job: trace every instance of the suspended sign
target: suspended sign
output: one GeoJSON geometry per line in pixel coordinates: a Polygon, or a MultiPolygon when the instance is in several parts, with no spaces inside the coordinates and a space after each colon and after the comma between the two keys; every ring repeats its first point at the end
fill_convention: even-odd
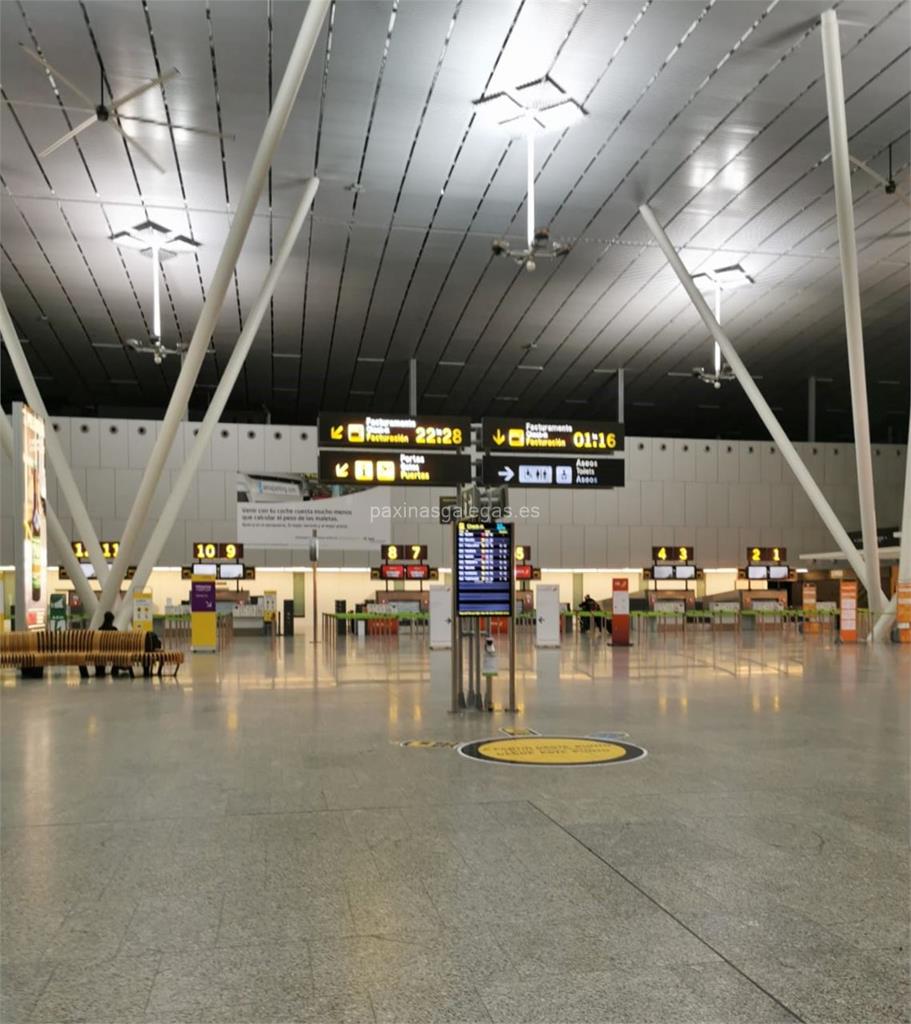
{"type": "Polygon", "coordinates": [[[775,565],[787,562],[787,549],[783,547],[763,547],[756,546],[747,548],[747,561],[749,565],[775,565]]]}
{"type": "Polygon", "coordinates": [[[318,443],[320,447],[331,448],[351,447],[360,448],[414,448],[420,450],[437,448],[453,450],[467,446],[471,440],[469,417],[373,415],[353,415],[349,413],[321,412],[318,419],[318,443]]]}
{"type": "Polygon", "coordinates": [[[427,545],[415,544],[389,544],[381,546],[381,557],[386,561],[421,561],[426,560],[428,553],[428,549],[427,545]]]}
{"type": "Polygon", "coordinates": [[[686,545],[660,545],[652,548],[652,557],[653,563],[659,564],[668,563],[689,563],[695,561],[694,549],[690,546],[686,545]]]}
{"type": "Polygon", "coordinates": [[[482,422],[481,438],[483,448],[489,451],[518,452],[565,452],[581,454],[607,455],[624,449],[624,426],[618,422],[600,421],[552,421],[503,418],[485,418],[482,422]]]}
{"type": "Polygon", "coordinates": [[[193,542],[193,557],[198,561],[206,561],[219,559],[232,560],[243,559],[244,545],[236,542],[219,542],[209,541],[207,542],[193,542]]]}
{"type": "Polygon", "coordinates": [[[348,455],[340,452],[320,451],[319,456],[319,478],[321,482],[369,486],[375,484],[419,485],[423,486],[440,485],[457,485],[471,480],[471,464],[468,456],[417,452],[390,452],[386,454],[361,453],[348,455]]]}
{"type": "Polygon", "coordinates": [[[487,484],[498,484],[507,486],[569,488],[605,488],[622,487],[625,482],[625,461],[621,459],[602,459],[587,457],[564,456],[560,458],[522,457],[484,457],[482,464],[482,483],[487,484]]]}
{"type": "MultiPolygon", "coordinates": [[[[120,548],[120,542],[115,540],[101,540],[99,543],[103,557],[107,561],[112,561],[118,557],[120,548]]],[[[90,556],[86,545],[81,540],[71,541],[71,547],[74,554],[78,561],[82,562],[86,562],[90,561],[90,556]]]]}

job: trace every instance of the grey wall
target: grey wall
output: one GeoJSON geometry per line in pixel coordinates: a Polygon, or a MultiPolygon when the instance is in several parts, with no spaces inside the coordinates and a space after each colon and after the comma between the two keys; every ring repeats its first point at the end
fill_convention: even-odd
{"type": "MultiPolygon", "coordinates": [[[[772,443],[631,437],[627,439],[627,486],[614,491],[560,491],[510,489],[511,506],[537,508],[538,518],[517,519],[516,538],[532,546],[534,564],[550,568],[621,567],[647,565],[653,543],[694,544],[699,564],[710,567],[742,565],[746,546],[756,543],[786,545],[793,556],[802,551],[831,550],[834,544],[772,443]]],[[[315,472],[316,464],[315,426],[225,424],[218,429],[159,563],[176,566],[189,562],[194,539],[235,540],[235,473],[239,470],[254,472],[315,472]]],[[[53,417],[53,423],[101,538],[118,539],[159,426],[153,421],[53,417]]],[[[801,444],[797,447],[848,530],[859,527],[853,446],[842,444],[801,444]]],[[[899,523],[906,446],[878,445],[874,450],[878,518],[881,526],[899,523]]],[[[428,543],[432,564],[449,564],[449,544],[444,529],[430,519],[393,520],[392,539],[428,543]]],[[[0,562],[13,564],[13,515],[9,460],[0,460],[0,562]]],[[[153,502],[146,534],[163,503],[194,434],[195,424],[183,424],[153,502]]],[[[395,488],[394,499],[403,505],[435,507],[438,497],[452,489],[395,488]]],[[[306,551],[248,551],[246,561],[262,565],[305,564],[306,551]]],[[[323,564],[361,566],[378,560],[378,551],[322,551],[323,564]]],[[[68,511],[59,498],[53,471],[49,472],[48,496],[68,532],[73,535],[68,511]]]]}

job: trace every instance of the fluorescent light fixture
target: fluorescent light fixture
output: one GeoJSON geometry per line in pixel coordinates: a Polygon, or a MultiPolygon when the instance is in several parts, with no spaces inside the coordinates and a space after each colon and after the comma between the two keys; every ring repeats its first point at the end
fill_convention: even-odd
{"type": "Polygon", "coordinates": [[[507,402],[519,401],[518,396],[508,396],[500,395],[496,396],[494,400],[499,401],[509,401],[507,402]]]}
{"type": "Polygon", "coordinates": [[[595,374],[615,374],[619,371],[614,368],[602,368],[598,367],[600,368],[595,368],[592,372],[595,374]]]}
{"type": "Polygon", "coordinates": [[[152,257],[157,253],[158,259],[162,261],[172,258],[181,253],[192,252],[200,247],[200,243],[184,235],[175,232],[157,223],[147,220],[131,228],[116,233],[110,238],[118,247],[130,249],[141,252],[144,256],[152,257]]]}
{"type": "Polygon", "coordinates": [[[375,393],[372,389],[370,390],[351,390],[350,393],[352,395],[367,396],[372,395],[375,393]]]}
{"type": "Polygon", "coordinates": [[[746,272],[740,263],[717,269],[713,271],[715,277],[725,290],[738,287],[749,284],[754,284],[755,280],[746,272]]]}
{"type": "Polygon", "coordinates": [[[544,367],[541,365],[519,364],[516,369],[522,371],[536,372],[540,372],[544,370],[544,367]]]}
{"type": "Polygon", "coordinates": [[[281,353],[273,352],[271,356],[275,359],[300,359],[301,357],[299,353],[281,353]]]}
{"type": "Polygon", "coordinates": [[[568,398],[564,400],[565,404],[587,404],[589,399],[572,399],[568,398]]]}
{"type": "Polygon", "coordinates": [[[466,365],[465,361],[447,361],[439,361],[437,365],[439,366],[452,367],[463,367],[466,365]]]}
{"type": "Polygon", "coordinates": [[[382,363],[385,361],[383,357],[375,357],[361,356],[357,358],[357,362],[370,363],[382,363]]]}
{"type": "Polygon", "coordinates": [[[423,397],[426,399],[444,399],[448,397],[448,393],[435,393],[425,392],[423,397]]]}
{"type": "Polygon", "coordinates": [[[541,77],[496,93],[479,97],[474,103],[480,117],[487,123],[517,135],[526,135],[563,130],[585,117],[588,113],[583,106],[566,92],[548,73],[541,77]]]}

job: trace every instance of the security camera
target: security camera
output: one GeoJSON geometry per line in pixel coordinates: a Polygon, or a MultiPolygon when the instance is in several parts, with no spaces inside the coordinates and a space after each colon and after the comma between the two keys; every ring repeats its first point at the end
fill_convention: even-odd
{"type": "Polygon", "coordinates": [[[546,244],[549,240],[550,236],[549,229],[545,228],[538,228],[534,234],[534,243],[541,245],[546,244]]]}
{"type": "Polygon", "coordinates": [[[890,195],[894,194],[897,190],[897,185],[894,180],[890,179],[885,186],[885,190],[886,194],[890,195]]]}
{"type": "Polygon", "coordinates": [[[525,267],[528,272],[534,272],[536,268],[536,264],[533,259],[529,258],[526,262],[525,267]]]}
{"type": "Polygon", "coordinates": [[[498,256],[506,254],[509,248],[507,243],[501,240],[495,240],[492,244],[492,250],[494,254],[498,256]]]}

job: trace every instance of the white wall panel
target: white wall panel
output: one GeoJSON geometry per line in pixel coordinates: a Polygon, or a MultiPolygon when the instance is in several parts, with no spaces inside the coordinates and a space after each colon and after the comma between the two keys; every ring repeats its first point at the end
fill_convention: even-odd
{"type": "Polygon", "coordinates": [[[662,486],[663,494],[663,523],[672,526],[682,525],[686,522],[685,511],[685,503],[686,485],[681,482],[673,482],[665,481],[662,486]]]}
{"type": "Polygon", "coordinates": [[[696,453],[698,442],[692,439],[674,440],[674,480],[680,482],[690,482],[696,480],[696,453]]]}
{"type": "Polygon", "coordinates": [[[101,419],[99,431],[100,466],[117,469],[129,467],[128,444],[129,420],[101,419]]]}
{"type": "Polygon", "coordinates": [[[642,482],[639,486],[641,494],[641,514],[637,521],[644,525],[658,525],[664,523],[663,483],[659,480],[642,482]]]}
{"type": "Polygon", "coordinates": [[[69,417],[51,417],[52,429],[54,429],[64,454],[68,462],[72,463],[71,438],[72,422],[69,417]]]}
{"type": "Polygon", "coordinates": [[[771,525],[771,492],[768,484],[758,483],[749,484],[749,517],[747,521],[750,526],[759,528],[771,525]]]}
{"type": "Polygon", "coordinates": [[[200,470],[198,476],[198,517],[208,519],[227,519],[225,487],[225,477],[223,472],[208,470],[200,470]]]}
{"type": "Polygon", "coordinates": [[[540,492],[549,495],[549,520],[555,524],[565,524],[572,523],[573,496],[571,492],[556,491],[548,492],[540,492]]]}
{"type": "Polygon", "coordinates": [[[695,535],[694,544],[697,562],[701,566],[713,567],[718,565],[718,532],[713,528],[701,526],[695,529],[695,535]]]}
{"type": "Polygon", "coordinates": [[[289,427],[291,450],[291,472],[316,472],[317,466],[317,433],[315,425],[298,426],[289,427]]]}
{"type": "Polygon", "coordinates": [[[729,522],[729,498],[728,489],[730,485],[718,482],[706,485],[707,495],[706,524],[715,527],[727,526],[729,522]]]}
{"type": "Polygon", "coordinates": [[[735,567],[741,565],[743,554],[740,549],[739,538],[739,531],[737,527],[723,527],[716,530],[717,546],[717,560],[721,567],[735,567]]]}
{"type": "Polygon", "coordinates": [[[602,567],[607,565],[607,528],[598,526],[584,526],[584,550],[583,557],[584,567],[602,567]]]}
{"type": "Polygon", "coordinates": [[[596,505],[596,522],[600,524],[613,524],[618,522],[619,495],[621,490],[615,490],[601,490],[594,492],[596,505]]]}
{"type": "Polygon", "coordinates": [[[258,425],[242,425],[237,425],[238,439],[238,467],[243,471],[258,473],[264,471],[265,461],[265,447],[264,436],[266,427],[258,425]]]}
{"type": "Polygon", "coordinates": [[[626,526],[607,526],[607,560],[605,564],[620,568],[630,567],[630,528],[626,526]]]}
{"type": "Polygon", "coordinates": [[[761,478],[762,464],[760,450],[761,446],[759,442],[753,443],[746,443],[742,442],[738,444],[740,461],[740,481],[744,483],[760,482],[761,478]]]}
{"type": "MultiPolygon", "coordinates": [[[[239,428],[233,424],[220,424],[214,431],[211,446],[212,469],[235,470],[239,469],[237,432],[239,428]]],[[[257,467],[243,467],[255,471],[257,467]]]]}
{"type": "Polygon", "coordinates": [[[71,443],[71,464],[86,468],[100,468],[99,421],[90,419],[80,419],[74,421],[72,426],[71,443]]]}
{"type": "Polygon", "coordinates": [[[763,482],[770,483],[780,482],[782,478],[783,459],[776,445],[764,442],[760,444],[761,458],[761,478],[763,482]]]}
{"type": "Polygon", "coordinates": [[[684,523],[690,527],[699,527],[707,524],[707,508],[708,488],[702,483],[686,483],[685,488],[684,507],[684,523]]]}
{"type": "Polygon", "coordinates": [[[86,478],[87,490],[84,494],[87,511],[94,518],[105,516],[113,516],[115,512],[115,470],[108,468],[88,468],[86,472],[86,478]]]}
{"type": "Polygon", "coordinates": [[[158,425],[155,421],[147,420],[134,420],[129,422],[127,429],[129,467],[136,469],[144,470],[147,464],[153,447],[157,438],[158,425]]]}
{"type": "Polygon", "coordinates": [[[659,481],[674,479],[674,446],[677,442],[671,439],[653,439],[652,464],[652,470],[651,479],[659,481]]]}
{"type": "Polygon", "coordinates": [[[115,475],[115,494],[114,515],[125,520],[129,515],[141,480],[142,472],[138,469],[118,469],[115,475]]]}
{"type": "Polygon", "coordinates": [[[740,478],[740,460],[738,448],[736,443],[720,441],[717,445],[718,463],[718,481],[728,483],[738,482],[740,478]]]}
{"type": "Polygon", "coordinates": [[[715,482],[718,478],[718,444],[714,442],[697,441],[696,461],[696,480],[700,482],[715,482]]]}
{"type": "Polygon", "coordinates": [[[289,473],[291,469],[291,433],[294,429],[293,427],[271,426],[264,427],[265,436],[264,445],[264,467],[267,472],[289,473]]]}
{"type": "Polygon", "coordinates": [[[631,567],[642,566],[651,564],[652,532],[651,527],[635,525],[630,527],[630,557],[627,565],[631,567]]]}
{"type": "Polygon", "coordinates": [[[635,480],[639,481],[652,479],[653,474],[652,455],[653,440],[649,438],[627,437],[625,446],[627,463],[626,470],[627,480],[635,480]]]}
{"type": "Polygon", "coordinates": [[[777,483],[769,486],[771,525],[777,525],[779,529],[787,529],[792,522],[794,485],[785,483],[777,483]]]}
{"type": "Polygon", "coordinates": [[[572,521],[579,525],[594,525],[597,521],[597,504],[595,491],[575,490],[570,495],[572,502],[572,521]]]}
{"type": "Polygon", "coordinates": [[[728,491],[728,522],[732,527],[749,523],[749,486],[744,484],[731,484],[728,491]]]}
{"type": "Polygon", "coordinates": [[[584,530],[571,526],[565,525],[559,528],[561,536],[561,559],[560,566],[583,567],[585,556],[585,539],[584,530]]]}

